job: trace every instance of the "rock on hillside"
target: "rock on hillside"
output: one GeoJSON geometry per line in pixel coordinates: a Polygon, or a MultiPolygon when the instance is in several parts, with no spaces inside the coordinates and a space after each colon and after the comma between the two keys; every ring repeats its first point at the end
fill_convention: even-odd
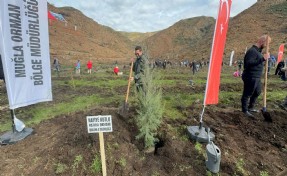
{"type": "Polygon", "coordinates": [[[66,63],[74,63],[78,59],[85,61],[91,59],[97,62],[103,62],[116,61],[126,60],[132,56],[133,56],[133,47],[132,43],[128,38],[108,27],[99,24],[93,20],[87,17],[79,11],[73,8],[69,7],[57,8],[49,4],[49,10],[58,13],[62,14],[68,22],[66,26],[64,22],[56,21],[52,21],[49,26],[50,45],[51,55],[52,56],[56,55],[62,60],[66,63]]]}

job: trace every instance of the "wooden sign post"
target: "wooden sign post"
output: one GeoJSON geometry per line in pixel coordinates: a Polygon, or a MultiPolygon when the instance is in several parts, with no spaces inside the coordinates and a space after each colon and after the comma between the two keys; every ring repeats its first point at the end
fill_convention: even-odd
{"type": "Polygon", "coordinates": [[[106,176],[107,175],[106,168],[106,163],[105,154],[104,143],[104,139],[103,132],[99,132],[100,149],[101,156],[102,170],[103,176],[106,176]]]}
{"type": "Polygon", "coordinates": [[[103,176],[107,176],[106,165],[105,153],[104,144],[104,139],[103,132],[112,132],[112,119],[111,115],[101,115],[97,116],[87,116],[87,121],[88,133],[99,133],[100,149],[101,156],[102,170],[103,176]]]}

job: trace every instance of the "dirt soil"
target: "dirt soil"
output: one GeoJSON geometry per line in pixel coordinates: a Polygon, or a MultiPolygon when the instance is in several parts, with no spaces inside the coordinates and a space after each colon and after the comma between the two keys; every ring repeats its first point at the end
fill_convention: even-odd
{"type": "MultiPolygon", "coordinates": [[[[96,155],[100,156],[99,152],[100,148],[98,134],[87,134],[86,115],[112,115],[113,127],[113,132],[104,134],[107,165],[107,175],[139,175],[145,176],[156,175],[172,175],[188,176],[192,175],[197,176],[207,175],[207,170],[205,166],[205,144],[202,144],[202,151],[195,150],[196,141],[184,140],[187,135],[186,127],[192,125],[198,125],[201,103],[195,102],[187,106],[177,107],[182,113],[185,118],[173,120],[165,120],[161,127],[159,137],[164,143],[163,147],[157,149],[157,153],[145,153],[143,149],[143,143],[135,139],[137,132],[134,120],[136,113],[135,107],[131,106],[127,114],[123,116],[118,114],[118,107],[117,103],[99,107],[96,106],[88,110],[59,116],[53,119],[44,121],[37,125],[33,126],[34,131],[32,135],[14,145],[0,145],[0,160],[1,176],[29,175],[33,176],[40,175],[46,176],[59,175],[101,175],[92,172],[91,165],[96,155]],[[83,161],[75,163],[75,156],[83,156],[83,161]],[[66,168],[62,172],[58,171],[60,164],[66,168]]],[[[269,110],[273,119],[272,123],[264,121],[262,114],[258,113],[254,120],[243,116],[238,102],[234,102],[235,107],[228,107],[221,105],[207,107],[204,116],[205,125],[208,125],[216,136],[214,142],[221,149],[220,175],[224,176],[235,175],[260,175],[260,172],[267,171],[270,176],[276,175],[287,168],[287,112],[279,108],[274,108],[269,110]],[[244,169],[240,171],[240,163],[244,169]]],[[[60,86],[54,90],[57,94],[68,93],[66,86],[60,86]]],[[[1,120],[4,116],[9,117],[8,108],[2,108],[0,112],[1,120]]],[[[90,89],[83,92],[104,94],[104,91],[90,89]]],[[[191,87],[175,87],[174,90],[189,91],[191,87]]],[[[69,101],[60,96],[55,98],[54,103],[61,101],[69,101]]],[[[5,94],[5,88],[1,82],[0,90],[1,94],[5,94]]],[[[4,107],[8,100],[0,100],[0,106],[4,107]]],[[[226,85],[226,89],[232,88],[236,90],[236,86],[226,85]]],[[[120,89],[123,95],[126,89],[120,89]]],[[[279,102],[274,102],[274,106],[279,102]]]]}

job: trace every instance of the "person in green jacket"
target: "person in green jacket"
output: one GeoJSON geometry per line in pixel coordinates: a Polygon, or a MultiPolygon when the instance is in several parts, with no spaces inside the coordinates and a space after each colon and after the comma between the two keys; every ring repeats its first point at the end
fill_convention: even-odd
{"type": "Polygon", "coordinates": [[[145,54],[144,55],[141,46],[136,46],[135,48],[135,52],[136,60],[133,67],[134,77],[135,82],[137,91],[144,90],[142,79],[142,75],[144,75],[144,71],[148,63],[148,60],[145,54]]]}

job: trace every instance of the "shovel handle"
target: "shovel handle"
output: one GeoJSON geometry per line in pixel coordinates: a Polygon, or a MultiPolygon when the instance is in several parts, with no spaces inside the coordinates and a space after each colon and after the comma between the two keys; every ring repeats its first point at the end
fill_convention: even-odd
{"type": "Polygon", "coordinates": [[[133,62],[131,62],[130,72],[129,77],[127,91],[125,101],[125,103],[127,103],[130,89],[130,86],[132,74],[133,62]]]}
{"type": "MultiPolygon", "coordinates": [[[[267,87],[267,80],[268,66],[268,62],[269,58],[267,58],[265,64],[265,70],[264,81],[264,85],[263,100],[263,109],[267,110],[266,109],[266,105],[268,103],[266,103],[267,87]]],[[[267,34],[266,39],[267,37],[266,42],[266,54],[270,53],[269,52],[269,37],[267,34]]]]}

